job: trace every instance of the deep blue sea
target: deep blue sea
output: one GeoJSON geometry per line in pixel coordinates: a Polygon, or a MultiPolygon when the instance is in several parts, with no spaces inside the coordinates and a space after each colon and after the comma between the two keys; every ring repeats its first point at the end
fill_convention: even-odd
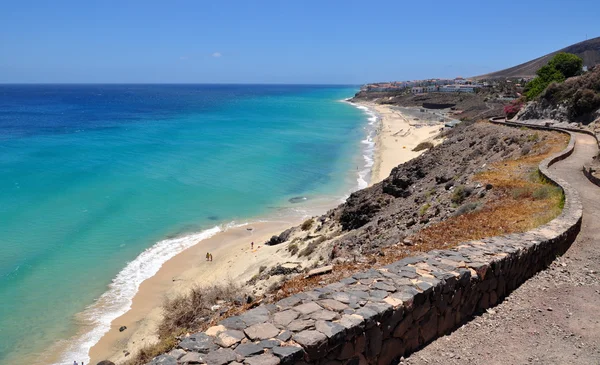
{"type": "Polygon", "coordinates": [[[370,141],[366,141],[369,114],[341,100],[356,93],[356,87],[322,86],[208,85],[0,85],[0,364],[45,363],[42,352],[58,343],[67,351],[65,359],[83,360],[87,350],[96,342],[112,318],[126,310],[141,281],[154,274],[163,262],[201,239],[226,228],[228,224],[245,222],[260,217],[270,217],[297,206],[288,201],[294,197],[330,197],[341,199],[368,179],[370,141]],[[73,341],[83,313],[92,317],[99,329],[73,341]],[[112,304],[99,308],[91,306],[99,297],[112,304]]]}

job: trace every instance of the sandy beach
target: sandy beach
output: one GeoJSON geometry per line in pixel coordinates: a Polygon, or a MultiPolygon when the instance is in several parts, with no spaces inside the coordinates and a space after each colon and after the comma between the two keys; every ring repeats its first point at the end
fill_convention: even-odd
{"type": "Polygon", "coordinates": [[[365,106],[375,112],[380,120],[379,127],[375,142],[376,146],[374,160],[374,164],[371,177],[370,185],[377,183],[389,176],[392,169],[398,165],[408,161],[422,154],[425,150],[416,152],[412,150],[421,142],[431,141],[434,145],[442,141],[433,139],[444,125],[440,123],[431,124],[433,123],[417,120],[405,115],[400,112],[397,107],[364,102],[356,104],[365,106]]]}
{"type": "MultiPolygon", "coordinates": [[[[295,217],[283,220],[256,223],[241,227],[229,229],[201,242],[179,254],[164,264],[156,275],[142,283],[129,311],[112,322],[111,328],[91,350],[90,355],[92,364],[105,359],[109,359],[117,364],[127,359],[124,352],[135,354],[139,348],[157,341],[156,330],[161,319],[161,306],[165,298],[185,293],[194,286],[206,286],[227,281],[243,284],[258,272],[260,266],[270,266],[292,262],[298,263],[298,256],[291,257],[284,246],[263,246],[264,241],[290,227],[301,223],[302,218],[295,217]],[[208,251],[214,255],[214,262],[207,262],[204,257],[208,251]],[[122,332],[118,331],[122,325],[128,328],[122,332]],[[250,247],[251,241],[255,242],[254,251],[250,247]]],[[[376,147],[371,181],[371,185],[380,181],[389,175],[392,168],[419,155],[425,151],[415,152],[411,150],[418,144],[424,141],[432,141],[442,125],[434,126],[408,119],[399,111],[390,106],[367,103],[360,103],[376,113],[380,119],[379,129],[375,138],[376,147]]],[[[328,206],[311,207],[314,214],[321,214],[333,207],[330,202],[328,206]]],[[[310,262],[302,262],[301,266],[308,266],[310,262]]]]}
{"type": "Polygon", "coordinates": [[[263,242],[267,241],[270,237],[295,224],[299,224],[300,220],[291,220],[257,223],[231,229],[220,233],[186,250],[165,263],[156,275],[143,282],[133,300],[131,309],[112,323],[111,328],[90,351],[91,364],[107,359],[117,363],[126,359],[124,351],[134,354],[138,349],[157,340],[155,333],[161,317],[161,306],[165,298],[181,294],[196,286],[206,286],[229,281],[239,283],[243,283],[257,273],[260,266],[288,262],[289,254],[279,246],[264,246],[263,242]],[[213,253],[213,262],[207,262],[205,256],[207,252],[213,253]],[[122,325],[128,328],[122,332],[118,331],[122,325]],[[251,241],[255,243],[253,251],[250,246],[251,241]]]}

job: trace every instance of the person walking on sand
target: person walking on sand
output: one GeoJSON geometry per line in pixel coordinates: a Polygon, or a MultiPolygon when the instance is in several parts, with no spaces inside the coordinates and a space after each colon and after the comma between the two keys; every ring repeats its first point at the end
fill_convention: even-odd
{"type": "Polygon", "coordinates": [[[211,254],[209,254],[209,256],[210,260],[208,260],[212,262],[213,260],[213,255],[211,254]]]}
{"type": "Polygon", "coordinates": [[[254,242],[251,242],[251,250],[253,250],[254,244],[254,242]]]}
{"type": "Polygon", "coordinates": [[[206,261],[209,261],[210,255],[207,251],[206,256],[206,261]]]}

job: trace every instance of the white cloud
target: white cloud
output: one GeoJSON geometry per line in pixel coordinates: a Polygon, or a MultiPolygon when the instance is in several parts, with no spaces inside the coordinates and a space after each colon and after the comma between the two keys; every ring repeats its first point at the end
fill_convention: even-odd
{"type": "Polygon", "coordinates": [[[218,58],[222,56],[223,55],[219,52],[214,52],[212,55],[212,57],[218,58]]]}

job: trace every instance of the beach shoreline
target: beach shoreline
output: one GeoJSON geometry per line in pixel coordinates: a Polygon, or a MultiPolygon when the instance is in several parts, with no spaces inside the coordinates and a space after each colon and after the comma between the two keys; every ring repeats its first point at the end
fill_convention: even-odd
{"type": "Polygon", "coordinates": [[[413,151],[416,146],[423,142],[430,142],[434,145],[441,143],[441,140],[435,138],[443,127],[443,124],[438,124],[424,123],[417,120],[412,120],[395,107],[390,105],[384,105],[368,102],[353,102],[354,104],[363,106],[374,112],[378,119],[377,131],[375,141],[375,152],[369,187],[380,182],[389,176],[393,168],[399,165],[417,157],[427,150],[413,151]]]}
{"type": "MultiPolygon", "coordinates": [[[[183,294],[197,286],[207,286],[228,281],[242,285],[258,272],[259,267],[286,263],[292,258],[282,246],[263,246],[264,241],[286,229],[300,224],[305,217],[291,216],[277,220],[259,221],[227,229],[199,242],[165,262],[155,275],[143,281],[133,299],[129,310],[111,322],[110,329],[91,348],[89,354],[92,363],[107,359],[117,363],[123,362],[144,346],[157,341],[156,332],[161,319],[161,307],[165,298],[183,294]],[[215,262],[206,262],[205,256],[206,252],[214,253],[215,262]],[[255,250],[250,250],[250,242],[255,242],[255,250]],[[126,326],[127,330],[119,331],[120,326],[126,326]]],[[[347,101],[352,105],[364,111],[368,115],[367,136],[362,142],[366,146],[362,152],[365,164],[358,172],[358,190],[373,185],[388,176],[392,168],[417,156],[423,152],[413,152],[412,148],[422,141],[432,139],[439,127],[426,127],[412,125],[401,113],[386,106],[369,103],[347,101]],[[407,129],[401,136],[396,133],[400,129],[407,129]]],[[[311,216],[322,214],[339,204],[332,199],[326,203],[314,204],[309,201],[311,216]]],[[[307,261],[303,265],[310,265],[307,261]]]]}

